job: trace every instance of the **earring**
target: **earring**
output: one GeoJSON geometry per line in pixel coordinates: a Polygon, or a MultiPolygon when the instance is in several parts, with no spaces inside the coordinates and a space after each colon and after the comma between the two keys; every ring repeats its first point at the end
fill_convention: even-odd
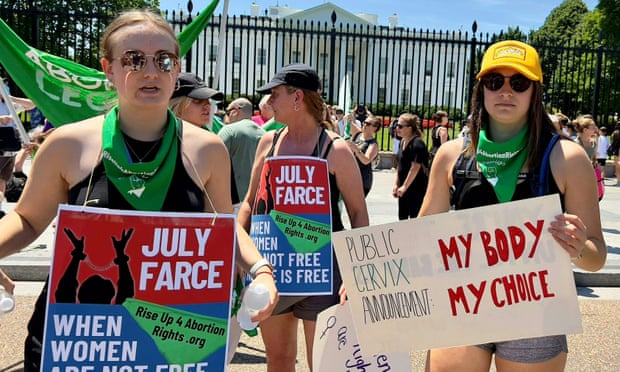
{"type": "Polygon", "coordinates": [[[297,111],[295,112],[299,111],[299,108],[296,101],[294,104],[294,111],[297,111]]]}
{"type": "Polygon", "coordinates": [[[177,79],[175,86],[175,91],[178,91],[180,88],[180,81],[177,79]]]}

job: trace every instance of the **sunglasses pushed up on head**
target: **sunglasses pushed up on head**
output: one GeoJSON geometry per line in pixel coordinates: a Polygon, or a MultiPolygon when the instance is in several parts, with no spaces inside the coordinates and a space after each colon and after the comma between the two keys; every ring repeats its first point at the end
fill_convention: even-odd
{"type": "Polygon", "coordinates": [[[494,73],[489,73],[481,77],[481,82],[488,90],[492,91],[496,91],[502,88],[506,79],[508,79],[511,89],[518,93],[526,91],[531,85],[532,81],[523,75],[521,74],[517,74],[507,77],[499,73],[492,72],[494,73]]]}
{"type": "Polygon", "coordinates": [[[120,61],[121,65],[126,72],[137,72],[143,70],[147,62],[147,57],[151,57],[156,67],[162,72],[171,72],[174,67],[179,63],[179,59],[177,55],[171,52],[163,51],[158,52],[153,55],[148,55],[139,50],[126,50],[120,57],[112,59],[114,60],[118,59],[120,61]]]}

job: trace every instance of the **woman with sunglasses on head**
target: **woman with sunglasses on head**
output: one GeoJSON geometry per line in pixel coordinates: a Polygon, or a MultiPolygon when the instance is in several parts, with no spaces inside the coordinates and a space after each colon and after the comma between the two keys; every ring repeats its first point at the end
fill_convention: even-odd
{"type": "Polygon", "coordinates": [[[396,129],[401,137],[400,146],[397,156],[397,169],[395,181],[392,192],[393,197],[398,198],[398,216],[399,220],[403,220],[411,218],[416,218],[420,209],[428,184],[429,151],[422,138],[422,126],[418,116],[409,113],[405,113],[400,115],[396,129]]]}
{"type": "MultiPolygon", "coordinates": [[[[331,211],[331,231],[339,231],[344,229],[338,206],[340,194],[347,209],[351,228],[368,226],[368,217],[359,170],[347,145],[338,135],[322,126],[324,104],[320,94],[321,86],[320,78],[314,69],[304,64],[291,64],[283,67],[268,84],[256,90],[260,93],[271,93],[269,103],[273,109],[275,120],[286,125],[283,129],[268,132],[261,138],[257,150],[249,188],[239,215],[240,222],[248,231],[265,229],[265,222],[271,223],[270,219],[261,219],[265,215],[272,215],[279,212],[292,221],[299,217],[330,218],[327,211],[331,211]],[[289,202],[278,196],[278,188],[281,195],[292,188],[283,179],[288,167],[311,169],[312,177],[302,176],[303,180],[289,182],[295,184],[295,190],[329,190],[307,201],[289,202]],[[278,165],[278,161],[283,162],[295,162],[294,166],[278,165]],[[315,215],[320,206],[321,217],[315,215]],[[297,159],[302,155],[307,159],[297,159]],[[288,213],[281,212],[286,208],[288,213]]],[[[298,321],[302,319],[305,337],[307,362],[312,371],[312,350],[318,313],[333,305],[343,301],[346,295],[341,287],[342,282],[332,246],[328,239],[325,244],[329,250],[321,250],[321,257],[332,256],[333,264],[330,295],[281,295],[272,317],[259,323],[267,358],[267,372],[294,371],[296,362],[298,321]]],[[[303,294],[303,286],[296,282],[293,291],[303,294]]],[[[314,246],[312,241],[306,249],[324,248],[314,246]]],[[[278,273],[286,271],[278,267],[278,273]]]]}
{"type": "MultiPolygon", "coordinates": [[[[448,212],[451,208],[462,209],[500,203],[537,196],[530,182],[540,168],[544,152],[556,131],[545,111],[542,101],[542,72],[537,52],[532,46],[516,41],[504,41],[491,45],[484,56],[472,98],[472,116],[471,139],[461,138],[446,143],[440,148],[432,165],[429,187],[419,216],[448,212]],[[456,165],[469,163],[479,178],[454,179],[456,165]],[[456,189],[451,199],[451,189],[454,185],[456,189]]],[[[588,157],[578,144],[568,140],[560,140],[551,148],[550,161],[549,193],[559,193],[565,213],[557,216],[550,226],[549,232],[570,257],[575,265],[584,270],[595,271],[603,267],[606,257],[606,247],[602,235],[595,180],[588,157]]],[[[470,346],[430,350],[427,360],[427,371],[482,371],[490,369],[493,353],[497,371],[564,371],[568,349],[565,335],[499,342],[470,346]]]]}
{"type": "Polygon", "coordinates": [[[379,118],[372,116],[370,116],[365,119],[362,126],[362,130],[352,136],[351,140],[347,141],[348,145],[356,159],[361,173],[364,191],[364,195],[367,196],[371,189],[373,182],[373,177],[372,162],[378,155],[378,148],[375,136],[381,126],[381,122],[379,118]]]}
{"type": "MultiPolygon", "coordinates": [[[[22,197],[12,212],[0,221],[0,258],[15,253],[41,234],[56,215],[59,204],[64,203],[97,207],[129,210],[233,213],[230,195],[230,161],[224,144],[215,135],[186,122],[178,120],[168,109],[169,100],[174,90],[180,68],[178,40],[170,26],[161,16],[148,11],[132,10],[120,14],[106,29],[101,42],[101,66],[108,80],[115,86],[119,103],[107,114],[57,128],[41,146],[35,159],[22,197]],[[152,172],[152,177],[141,177],[144,187],[142,198],[131,198],[131,178],[138,172],[152,172]]],[[[277,294],[270,267],[266,265],[254,266],[263,259],[244,230],[240,228],[237,235],[237,263],[245,270],[255,267],[256,282],[264,284],[270,291],[270,303],[256,315],[255,320],[262,320],[269,316],[277,298],[277,294]],[[257,275],[264,271],[270,275],[257,275]]],[[[28,334],[25,347],[25,371],[39,371],[47,294],[46,284],[28,325],[28,334]]]]}

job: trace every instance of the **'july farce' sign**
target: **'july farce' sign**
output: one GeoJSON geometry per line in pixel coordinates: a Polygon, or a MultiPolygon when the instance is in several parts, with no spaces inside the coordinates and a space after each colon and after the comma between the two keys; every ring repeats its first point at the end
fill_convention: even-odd
{"type": "Polygon", "coordinates": [[[347,292],[359,341],[364,350],[372,353],[409,351],[559,334],[581,333],[582,327],[569,255],[553,239],[547,229],[554,216],[560,213],[558,195],[554,195],[497,205],[429,216],[418,219],[334,233],[333,242],[347,292]]]}

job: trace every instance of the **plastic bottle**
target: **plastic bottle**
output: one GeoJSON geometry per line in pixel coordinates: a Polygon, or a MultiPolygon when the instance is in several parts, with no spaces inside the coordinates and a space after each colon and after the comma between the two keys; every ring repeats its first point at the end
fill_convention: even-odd
{"type": "Polygon", "coordinates": [[[252,322],[251,319],[257,312],[265,307],[269,303],[270,299],[269,292],[266,286],[262,284],[257,284],[247,288],[242,301],[241,306],[237,314],[237,319],[242,329],[247,330],[255,329],[258,324],[257,322],[252,322]]]}
{"type": "Polygon", "coordinates": [[[8,313],[14,310],[15,305],[15,301],[13,295],[6,291],[6,290],[1,284],[0,286],[0,315],[8,313]]]}

